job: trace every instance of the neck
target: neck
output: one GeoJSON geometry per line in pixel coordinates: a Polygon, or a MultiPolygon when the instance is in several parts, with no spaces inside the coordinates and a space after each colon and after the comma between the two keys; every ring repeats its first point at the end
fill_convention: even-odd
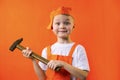
{"type": "Polygon", "coordinates": [[[63,44],[67,43],[71,43],[73,41],[69,38],[57,38],[57,42],[59,43],[63,43],[63,44]]]}

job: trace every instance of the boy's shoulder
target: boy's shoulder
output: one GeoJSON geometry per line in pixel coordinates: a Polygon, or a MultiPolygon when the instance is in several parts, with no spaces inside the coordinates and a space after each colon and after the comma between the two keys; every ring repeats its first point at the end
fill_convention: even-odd
{"type": "Polygon", "coordinates": [[[76,46],[76,48],[83,48],[85,47],[81,44],[77,42],[73,42],[66,44],[59,43],[55,42],[57,43],[50,44],[45,47],[45,48],[50,47],[62,47],[60,48],[65,47],[69,47],[76,46]]]}

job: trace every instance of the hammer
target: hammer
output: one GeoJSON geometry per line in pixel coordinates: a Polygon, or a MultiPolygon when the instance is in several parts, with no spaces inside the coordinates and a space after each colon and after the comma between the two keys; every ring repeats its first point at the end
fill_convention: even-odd
{"type": "MultiPolygon", "coordinates": [[[[22,51],[22,50],[27,49],[21,45],[20,44],[23,40],[23,38],[21,38],[17,40],[10,46],[9,50],[12,51],[14,51],[16,48],[22,51]]],[[[32,50],[32,53],[30,55],[31,57],[37,60],[42,62],[43,63],[47,65],[47,63],[50,61],[46,59],[45,58],[40,56],[34,52],[32,50]]],[[[56,67],[55,71],[59,71],[60,69],[60,67],[56,67]]]]}

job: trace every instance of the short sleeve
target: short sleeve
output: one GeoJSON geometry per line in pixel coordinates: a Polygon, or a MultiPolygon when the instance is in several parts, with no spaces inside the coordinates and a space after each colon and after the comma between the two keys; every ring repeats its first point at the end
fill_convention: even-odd
{"type": "Polygon", "coordinates": [[[85,48],[81,45],[78,45],[75,49],[74,53],[73,54],[73,60],[72,65],[81,69],[84,70],[90,71],[89,64],[88,65],[88,60],[85,48]]]}
{"type": "MultiPolygon", "coordinates": [[[[43,63],[39,61],[38,63],[39,65],[42,69],[42,70],[46,70],[47,68],[46,64],[43,63]]],[[[47,58],[47,56],[46,52],[47,48],[44,48],[42,51],[42,52],[41,56],[45,58],[47,58]]]]}

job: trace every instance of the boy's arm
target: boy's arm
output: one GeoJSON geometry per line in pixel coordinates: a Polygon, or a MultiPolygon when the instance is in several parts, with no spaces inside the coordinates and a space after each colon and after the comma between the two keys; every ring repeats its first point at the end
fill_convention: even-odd
{"type": "Polygon", "coordinates": [[[64,62],[63,68],[64,66],[64,69],[68,71],[70,73],[72,73],[70,74],[76,77],[81,79],[79,80],[86,80],[87,74],[88,76],[88,71],[85,71],[77,68],[69,64],[65,63],[64,62]]]}
{"type": "Polygon", "coordinates": [[[32,57],[29,55],[33,52],[32,51],[29,47],[26,47],[26,49],[22,50],[23,56],[28,58],[32,60],[33,66],[35,72],[38,77],[39,80],[45,80],[46,77],[44,72],[39,65],[36,60],[32,57]]]}
{"type": "Polygon", "coordinates": [[[60,67],[62,67],[66,70],[72,75],[77,78],[81,80],[85,80],[88,74],[88,71],[85,71],[76,67],[73,66],[63,61],[57,60],[50,60],[50,61],[47,65],[48,67],[54,70],[55,70],[55,68],[59,66],[60,67]]]}
{"type": "Polygon", "coordinates": [[[45,80],[46,76],[45,73],[41,68],[36,61],[37,60],[32,59],[33,67],[35,72],[38,77],[39,80],[45,80]]]}

